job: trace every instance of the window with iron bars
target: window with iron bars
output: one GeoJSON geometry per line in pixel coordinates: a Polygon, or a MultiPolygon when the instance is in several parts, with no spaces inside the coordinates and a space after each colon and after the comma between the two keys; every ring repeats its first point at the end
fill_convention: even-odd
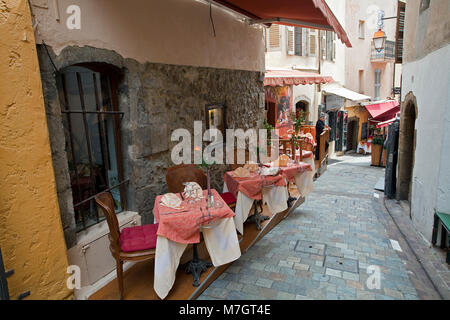
{"type": "Polygon", "coordinates": [[[106,219],[95,204],[95,195],[105,191],[111,192],[117,214],[126,210],[125,179],[124,181],[121,148],[120,123],[123,112],[118,111],[118,100],[117,87],[119,71],[111,67],[100,64],[83,64],[67,67],[59,74],[58,81],[59,95],[61,103],[63,123],[66,140],[66,146],[77,232],[81,231],[106,219]]]}

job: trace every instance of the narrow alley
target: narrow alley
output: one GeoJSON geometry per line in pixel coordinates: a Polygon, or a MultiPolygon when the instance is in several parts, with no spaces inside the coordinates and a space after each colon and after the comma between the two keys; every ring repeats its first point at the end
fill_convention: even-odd
{"type": "Polygon", "coordinates": [[[392,245],[386,229],[386,219],[381,208],[383,195],[374,190],[374,186],[380,178],[384,176],[384,168],[370,167],[370,157],[358,155],[348,155],[330,160],[327,171],[315,181],[315,190],[301,206],[246,252],[202,294],[199,299],[366,299],[420,299],[410,279],[403,262],[392,245]],[[366,282],[373,272],[374,266],[378,266],[380,271],[380,288],[369,289],[366,282]]]}

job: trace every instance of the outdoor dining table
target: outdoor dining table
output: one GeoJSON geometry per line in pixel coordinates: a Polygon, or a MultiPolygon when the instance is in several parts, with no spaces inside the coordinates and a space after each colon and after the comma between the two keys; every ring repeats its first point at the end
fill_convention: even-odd
{"type": "Polygon", "coordinates": [[[282,175],[278,174],[274,176],[264,176],[254,172],[251,173],[249,177],[235,177],[233,171],[229,171],[224,174],[224,188],[223,192],[230,192],[235,195],[237,200],[235,210],[234,221],[238,232],[243,235],[244,233],[244,229],[243,225],[249,216],[253,204],[255,204],[255,213],[256,211],[256,201],[262,200],[268,206],[270,213],[275,214],[281,212],[287,209],[287,204],[288,194],[286,186],[286,182],[282,175]]]}
{"type": "MultiPolygon", "coordinates": [[[[295,182],[296,187],[299,193],[302,197],[306,197],[308,195],[313,192],[314,161],[313,157],[308,158],[304,158],[304,160],[297,163],[291,161],[284,167],[280,167],[280,174],[285,178],[287,183],[291,182],[295,182]]],[[[269,166],[273,166],[272,162],[269,166]]]]}
{"type": "MultiPolygon", "coordinates": [[[[220,203],[220,205],[216,207],[208,209],[210,214],[221,220],[212,228],[202,228],[199,224],[199,219],[207,215],[207,190],[203,191],[203,199],[192,203],[188,200],[183,200],[181,204],[181,209],[176,209],[164,206],[160,203],[162,195],[156,197],[153,211],[155,222],[159,223],[157,234],[157,239],[155,260],[154,283],[154,289],[160,298],[164,299],[171,289],[175,281],[176,273],[182,255],[188,244],[196,244],[200,242],[200,232],[202,232],[207,250],[215,267],[229,263],[239,258],[241,253],[233,218],[235,214],[222,199],[216,190],[211,189],[215,204],[220,203]]],[[[182,199],[181,194],[176,194],[182,199]]]]}

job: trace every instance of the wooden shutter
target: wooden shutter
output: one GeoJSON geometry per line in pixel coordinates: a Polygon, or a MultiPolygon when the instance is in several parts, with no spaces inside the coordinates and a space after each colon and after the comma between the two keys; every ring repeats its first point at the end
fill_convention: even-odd
{"type": "Polygon", "coordinates": [[[403,43],[404,33],[405,19],[405,15],[406,3],[399,1],[398,0],[397,26],[396,34],[395,55],[395,63],[402,63],[403,53],[403,43]]]}
{"type": "Polygon", "coordinates": [[[269,33],[268,49],[272,49],[272,50],[276,49],[280,49],[280,26],[276,24],[272,24],[272,25],[269,29],[268,35],[269,33]]]}
{"type": "Polygon", "coordinates": [[[333,32],[333,46],[332,50],[333,52],[331,54],[331,61],[336,61],[336,33],[333,32]]]}
{"type": "Polygon", "coordinates": [[[302,56],[303,54],[303,45],[302,34],[303,36],[302,28],[300,27],[295,27],[295,55],[302,56]]]}
{"type": "Polygon", "coordinates": [[[287,49],[287,53],[290,55],[294,55],[295,53],[295,36],[294,27],[289,26],[287,27],[286,28],[286,33],[287,39],[286,43],[287,49]]]}
{"type": "Polygon", "coordinates": [[[309,56],[316,56],[317,51],[316,46],[317,48],[317,40],[318,34],[317,30],[314,30],[310,29],[309,32],[309,56]]]}
{"type": "Polygon", "coordinates": [[[327,46],[326,31],[320,30],[320,34],[321,48],[321,53],[320,51],[321,57],[319,57],[323,60],[326,60],[327,58],[327,46]]]}
{"type": "Polygon", "coordinates": [[[305,28],[303,28],[302,31],[302,56],[307,56],[308,54],[308,46],[309,30],[305,28]]]}

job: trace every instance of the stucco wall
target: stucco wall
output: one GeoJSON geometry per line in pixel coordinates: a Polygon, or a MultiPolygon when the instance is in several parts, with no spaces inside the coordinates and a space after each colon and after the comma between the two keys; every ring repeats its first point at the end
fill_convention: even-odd
{"type": "Polygon", "coordinates": [[[411,204],[411,213],[412,219],[417,228],[430,240],[432,229],[434,208],[449,212],[450,208],[450,191],[449,187],[450,167],[448,160],[450,156],[450,142],[449,137],[450,119],[449,80],[450,62],[448,58],[450,54],[450,44],[436,51],[419,60],[403,64],[402,98],[402,102],[410,91],[416,97],[418,114],[415,125],[416,131],[416,147],[414,157],[411,204]]]}
{"type": "MultiPolygon", "coordinates": [[[[361,93],[369,96],[374,97],[375,69],[381,69],[381,78],[380,99],[384,99],[392,96],[391,92],[393,81],[394,66],[393,62],[381,63],[371,62],[370,58],[371,54],[371,45],[373,36],[377,29],[377,12],[378,8],[384,10],[386,17],[397,16],[397,0],[346,0],[346,24],[345,29],[352,43],[353,48],[346,48],[346,68],[345,76],[347,88],[359,93],[359,70],[363,70],[363,90],[361,93]],[[358,31],[359,27],[359,20],[365,21],[365,38],[360,40],[358,31]]],[[[396,31],[396,19],[384,20],[384,30],[388,40],[395,41],[396,31]]]]}
{"type": "Polygon", "coordinates": [[[14,269],[14,274],[8,278],[8,282],[11,299],[17,299],[18,295],[29,290],[31,299],[60,299],[65,298],[72,293],[66,287],[66,269],[68,264],[59,211],[44,106],[37,56],[29,9],[26,0],[0,1],[0,123],[0,181],[0,245],[2,249],[6,269],[14,269]]]}
{"type": "Polygon", "coordinates": [[[406,15],[404,41],[405,42],[403,59],[404,63],[410,62],[419,59],[436,50],[443,47],[450,42],[450,1],[446,0],[432,0],[428,9],[420,12],[420,0],[408,0],[406,3],[406,15]]]}
{"type": "Polygon", "coordinates": [[[247,23],[240,21],[239,17],[213,5],[212,12],[216,34],[214,38],[209,12],[209,5],[206,1],[188,0],[135,0],[131,1],[113,0],[61,0],[57,1],[39,0],[32,0],[37,27],[36,31],[38,44],[43,40],[58,54],[67,46],[91,46],[115,51],[125,58],[132,58],[142,63],[149,62],[257,71],[264,71],[264,44],[262,27],[257,25],[251,26],[247,23]],[[69,16],[66,12],[69,5],[78,5],[81,10],[81,30],[70,30],[65,26],[69,16]],[[60,21],[56,21],[59,14],[60,21]]]}

